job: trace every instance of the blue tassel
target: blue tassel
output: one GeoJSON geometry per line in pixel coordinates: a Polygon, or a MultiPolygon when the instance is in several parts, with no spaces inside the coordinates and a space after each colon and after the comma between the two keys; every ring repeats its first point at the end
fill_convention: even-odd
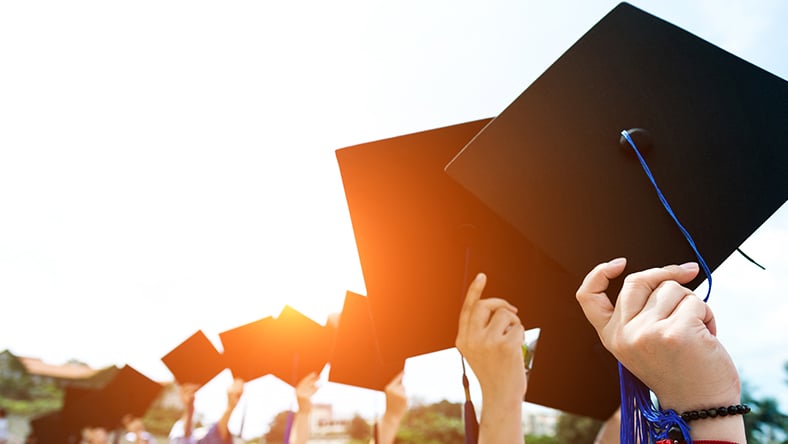
{"type": "MultiPolygon", "coordinates": [[[[668,433],[673,429],[678,429],[688,444],[692,444],[692,440],[689,434],[689,428],[685,421],[673,410],[662,411],[652,403],[650,389],[619,362],[620,389],[621,395],[621,417],[620,440],[621,444],[651,444],[660,439],[668,438],[668,433]]],[[[712,284],[712,278],[711,271],[698,249],[693,238],[680,222],[661,191],[645,160],[639,151],[634,141],[627,130],[622,130],[621,135],[634,151],[645,173],[652,184],[662,205],[673,220],[689,244],[695,254],[708,282],[707,294],[703,300],[707,301],[710,295],[712,284]]]]}
{"type": "Polygon", "coordinates": [[[677,428],[682,434],[687,444],[693,444],[689,433],[690,429],[684,420],[673,409],[664,411],[655,406],[652,401],[650,389],[620,363],[618,364],[620,379],[621,403],[621,414],[620,443],[625,444],[637,444],[654,443],[658,440],[667,438],[671,429],[677,428]]]}
{"type": "Polygon", "coordinates": [[[627,130],[622,130],[621,135],[633,149],[644,171],[654,188],[660,201],[667,212],[673,220],[689,244],[696,256],[700,267],[703,271],[706,277],[708,284],[707,293],[703,300],[705,302],[709,299],[712,286],[712,274],[710,269],[698,249],[694,240],[688,231],[681,223],[664,196],[647,164],[627,130]]]}

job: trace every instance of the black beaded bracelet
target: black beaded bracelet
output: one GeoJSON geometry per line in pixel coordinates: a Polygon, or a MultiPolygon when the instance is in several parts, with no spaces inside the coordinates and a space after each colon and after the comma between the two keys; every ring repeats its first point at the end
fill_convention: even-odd
{"type": "Polygon", "coordinates": [[[723,407],[698,410],[684,412],[680,414],[681,417],[686,423],[692,420],[708,418],[723,417],[731,415],[741,414],[741,415],[749,413],[751,411],[750,407],[744,404],[740,404],[736,405],[732,405],[727,407],[723,407]]]}

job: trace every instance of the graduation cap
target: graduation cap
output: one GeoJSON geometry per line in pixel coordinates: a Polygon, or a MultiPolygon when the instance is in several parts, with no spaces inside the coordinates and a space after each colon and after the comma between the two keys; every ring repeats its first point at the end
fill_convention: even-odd
{"type": "Polygon", "coordinates": [[[285,306],[276,318],[268,317],[224,332],[219,335],[224,348],[225,361],[235,376],[248,381],[269,374],[273,374],[285,382],[294,386],[305,376],[313,371],[319,372],[327,362],[331,347],[332,329],[321,325],[289,306],[285,306]]]}
{"type": "Polygon", "coordinates": [[[101,427],[111,429],[120,426],[122,417],[128,414],[137,417],[142,417],[155,399],[159,396],[163,386],[159,383],[150,379],[130,366],[126,365],[117,372],[113,378],[102,388],[85,392],[72,401],[68,399],[62,411],[62,418],[69,423],[78,424],[82,427],[86,426],[101,427]]]}
{"type": "Polygon", "coordinates": [[[330,360],[330,368],[328,380],[332,382],[380,391],[384,390],[386,386],[404,367],[405,358],[384,361],[377,338],[376,329],[369,306],[367,297],[348,291],[346,295],[340,316],[330,360]]]}
{"type": "Polygon", "coordinates": [[[250,323],[242,325],[219,334],[223,347],[223,353],[227,367],[231,370],[234,377],[249,381],[269,374],[271,370],[271,358],[269,350],[273,347],[272,333],[274,324],[274,318],[269,316],[250,323]]]}
{"type": "Polygon", "coordinates": [[[36,443],[55,443],[78,442],[81,437],[82,428],[87,425],[80,422],[77,416],[64,413],[73,411],[73,404],[85,396],[98,391],[97,389],[74,386],[66,386],[64,389],[62,409],[41,415],[30,420],[30,428],[36,443]]]}
{"type": "Polygon", "coordinates": [[[214,346],[202,331],[200,329],[164,356],[162,360],[174,376],[178,383],[192,383],[201,386],[208,382],[226,368],[223,356],[214,346]]]}
{"type": "Polygon", "coordinates": [[[271,345],[269,352],[271,373],[278,378],[294,387],[306,376],[313,371],[319,373],[328,361],[331,349],[332,335],[333,330],[318,323],[291,307],[286,305],[274,321],[269,340],[271,345]]]}
{"type": "Polygon", "coordinates": [[[69,427],[64,420],[60,410],[58,410],[37,416],[29,421],[30,429],[28,442],[38,443],[42,444],[47,443],[59,443],[78,442],[81,430],[79,427],[69,427]]]}
{"type": "Polygon", "coordinates": [[[605,420],[618,406],[616,361],[600,344],[596,333],[586,320],[574,297],[581,278],[574,278],[531,242],[445,173],[445,166],[491,119],[483,119],[343,148],[336,151],[373,319],[384,361],[409,357],[454,347],[460,310],[469,283],[478,271],[489,275],[485,296],[505,297],[519,307],[525,329],[540,328],[539,357],[531,372],[526,400],[569,412],[605,420]],[[583,369],[584,377],[578,378],[578,369],[583,369]]]}
{"type": "MultiPolygon", "coordinates": [[[[696,260],[698,255],[658,197],[658,189],[704,260],[709,274],[788,199],[788,82],[675,26],[626,3],[621,3],[575,43],[480,133],[447,166],[447,173],[575,276],[583,276],[597,264],[621,256],[627,257],[630,271],[696,260]]],[[[618,279],[608,294],[617,295],[622,279],[618,279]]],[[[691,285],[698,286],[705,276],[701,273],[691,285]]],[[[540,343],[540,353],[550,345],[540,343]]]]}

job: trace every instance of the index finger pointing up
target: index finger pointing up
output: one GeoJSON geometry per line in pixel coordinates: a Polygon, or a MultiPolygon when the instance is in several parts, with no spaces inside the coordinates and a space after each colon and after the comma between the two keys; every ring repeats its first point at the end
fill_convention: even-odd
{"type": "Polygon", "coordinates": [[[483,273],[478,273],[474,280],[470,284],[461,310],[459,322],[460,326],[468,324],[473,307],[476,302],[480,300],[486,283],[486,275],[483,273]]]}

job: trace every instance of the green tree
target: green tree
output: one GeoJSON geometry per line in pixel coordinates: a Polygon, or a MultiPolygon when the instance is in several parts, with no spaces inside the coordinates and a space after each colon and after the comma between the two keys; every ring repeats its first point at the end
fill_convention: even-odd
{"type": "Polygon", "coordinates": [[[587,417],[574,415],[566,413],[562,413],[557,420],[555,441],[564,444],[592,444],[599,430],[602,425],[602,421],[587,417]]]}
{"type": "Polygon", "coordinates": [[[367,442],[370,440],[372,433],[370,426],[365,419],[358,415],[355,415],[348,424],[346,431],[350,438],[354,440],[363,441],[367,442]]]}
{"type": "Polygon", "coordinates": [[[459,443],[464,442],[464,426],[462,418],[462,411],[463,405],[459,403],[451,403],[445,400],[438,403],[412,407],[403,419],[398,432],[396,442],[400,444],[436,444],[459,443]]]}
{"type": "MultiPolygon", "coordinates": [[[[780,411],[778,403],[776,399],[772,397],[756,398],[751,387],[747,381],[742,381],[742,402],[750,406],[752,410],[751,413],[744,416],[746,436],[748,442],[756,442],[766,444],[774,444],[788,442],[788,416],[780,411]]],[[[788,365],[785,370],[788,371],[788,365]]]]}
{"type": "Polygon", "coordinates": [[[0,397],[16,400],[32,400],[33,398],[31,391],[35,385],[27,372],[27,370],[19,359],[7,350],[0,352],[0,397]]]}
{"type": "Polygon", "coordinates": [[[543,435],[525,435],[525,442],[528,444],[561,444],[555,436],[543,435]]]}

